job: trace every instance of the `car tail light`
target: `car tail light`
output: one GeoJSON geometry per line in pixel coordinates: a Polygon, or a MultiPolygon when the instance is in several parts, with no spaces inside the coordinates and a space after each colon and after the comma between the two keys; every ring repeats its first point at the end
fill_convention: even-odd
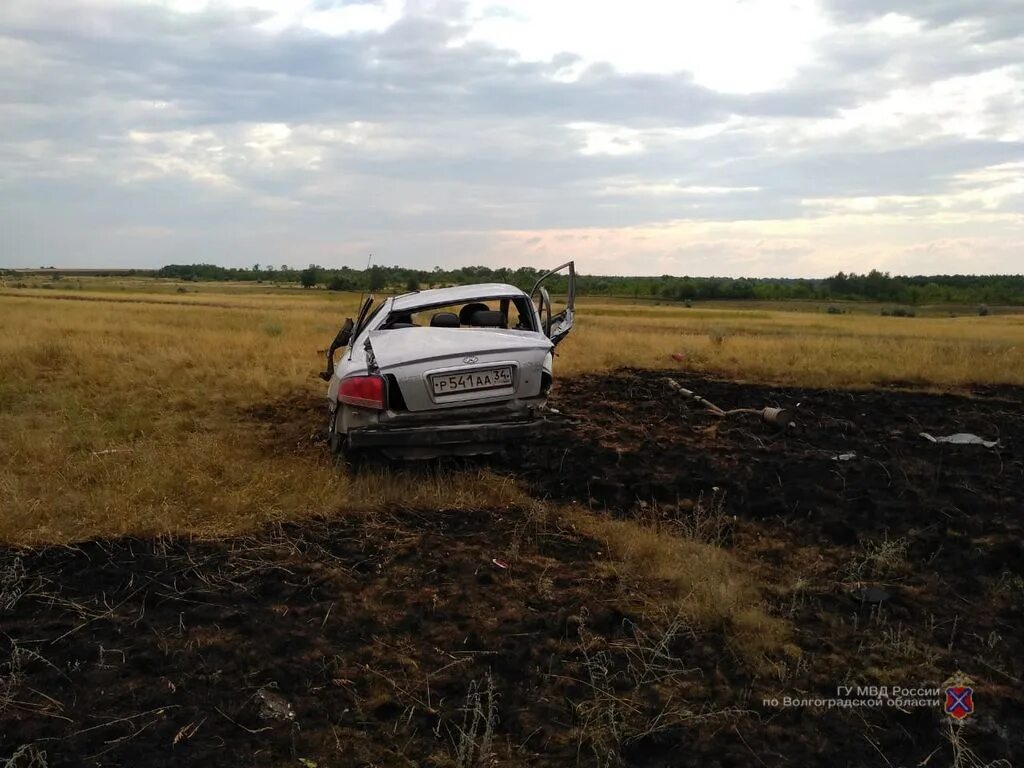
{"type": "Polygon", "coordinates": [[[379,376],[354,376],[343,379],[340,383],[338,394],[338,401],[350,405],[381,410],[385,409],[385,399],[386,385],[384,379],[379,376]]]}

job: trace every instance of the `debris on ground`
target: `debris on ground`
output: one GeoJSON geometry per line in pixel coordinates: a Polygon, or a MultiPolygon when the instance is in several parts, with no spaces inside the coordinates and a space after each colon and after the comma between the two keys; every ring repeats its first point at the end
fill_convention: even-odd
{"type": "Polygon", "coordinates": [[[740,414],[755,414],[760,416],[763,422],[777,426],[788,427],[796,423],[791,410],[768,406],[760,409],[748,408],[740,408],[725,410],[698,394],[684,387],[672,378],[665,377],[664,381],[673,390],[688,399],[692,400],[700,405],[713,415],[723,418],[740,414]]]}
{"type": "Polygon", "coordinates": [[[999,445],[999,441],[989,441],[984,439],[977,435],[969,433],[957,433],[952,435],[936,437],[926,432],[921,432],[920,436],[934,443],[944,443],[960,445],[981,445],[987,448],[993,448],[999,445]]]}
{"type": "Polygon", "coordinates": [[[839,454],[833,457],[833,460],[838,461],[850,461],[858,457],[857,456],[856,452],[849,452],[845,453],[839,454]]]}
{"type": "Polygon", "coordinates": [[[291,722],[295,720],[295,713],[291,704],[281,695],[267,688],[260,688],[255,695],[259,703],[259,714],[262,719],[271,719],[291,722]]]}

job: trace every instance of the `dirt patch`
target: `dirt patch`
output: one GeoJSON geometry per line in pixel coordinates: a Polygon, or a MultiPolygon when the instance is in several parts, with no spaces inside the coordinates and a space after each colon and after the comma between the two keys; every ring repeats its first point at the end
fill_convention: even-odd
{"type": "Polygon", "coordinates": [[[303,390],[298,390],[283,398],[246,409],[243,416],[247,423],[252,424],[255,432],[255,438],[265,451],[277,455],[284,453],[303,454],[318,452],[328,455],[327,423],[328,419],[326,399],[303,390]]]}

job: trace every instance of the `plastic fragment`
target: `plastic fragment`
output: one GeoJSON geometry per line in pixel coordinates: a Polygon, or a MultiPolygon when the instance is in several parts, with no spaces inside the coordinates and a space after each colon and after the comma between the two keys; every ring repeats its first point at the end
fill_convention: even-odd
{"type": "Polygon", "coordinates": [[[970,433],[957,433],[952,435],[936,437],[928,433],[922,432],[920,436],[934,443],[945,443],[961,445],[981,445],[987,448],[995,448],[999,443],[999,441],[989,441],[970,433]]]}

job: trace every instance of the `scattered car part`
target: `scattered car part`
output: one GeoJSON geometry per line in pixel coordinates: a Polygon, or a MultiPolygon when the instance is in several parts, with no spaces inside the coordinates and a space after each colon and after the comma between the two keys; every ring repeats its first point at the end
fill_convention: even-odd
{"type": "Polygon", "coordinates": [[[725,416],[726,412],[706,399],[681,385],[673,379],[666,377],[664,380],[668,386],[681,395],[696,402],[717,416],[725,416]]]}
{"type": "Polygon", "coordinates": [[[993,448],[999,445],[999,441],[989,441],[970,433],[957,433],[952,435],[946,436],[935,437],[928,433],[922,432],[920,436],[934,443],[945,443],[961,445],[981,445],[987,448],[993,448]]]}
{"type": "Polygon", "coordinates": [[[767,406],[761,409],[743,408],[732,409],[727,411],[723,409],[694,392],[684,387],[672,378],[666,377],[664,380],[669,387],[686,398],[692,400],[702,406],[713,415],[723,418],[739,414],[758,414],[764,422],[775,426],[788,427],[795,423],[793,412],[788,409],[767,406]]]}
{"type": "MultiPolygon", "coordinates": [[[[792,411],[787,409],[772,407],[765,407],[760,411],[762,420],[766,423],[778,426],[787,427],[792,426],[795,422],[792,411]]],[[[732,412],[744,412],[748,409],[740,409],[732,412]]]]}

